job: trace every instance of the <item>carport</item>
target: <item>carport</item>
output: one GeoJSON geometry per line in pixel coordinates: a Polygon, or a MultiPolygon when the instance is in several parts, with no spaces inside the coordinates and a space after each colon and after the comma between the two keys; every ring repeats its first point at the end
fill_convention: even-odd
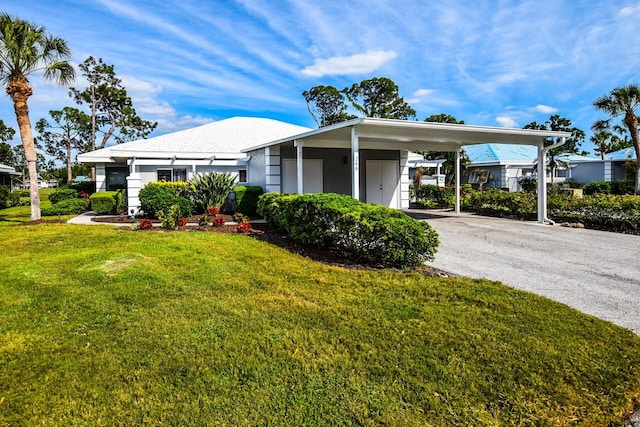
{"type": "MultiPolygon", "coordinates": [[[[565,139],[571,133],[551,131],[450,124],[374,118],[357,118],[244,150],[251,155],[263,149],[276,148],[273,152],[280,157],[280,147],[292,147],[295,151],[295,187],[298,194],[304,193],[305,165],[305,150],[330,149],[340,149],[345,153],[343,157],[345,165],[350,165],[350,195],[359,200],[371,201],[363,192],[362,180],[371,175],[367,175],[367,163],[361,166],[361,153],[365,150],[370,153],[398,152],[394,155],[398,160],[399,169],[396,174],[395,191],[397,198],[390,207],[401,208],[408,208],[408,151],[426,150],[455,152],[455,212],[460,213],[460,186],[461,180],[460,157],[462,146],[489,143],[532,145],[538,147],[538,179],[538,223],[548,222],[547,211],[545,160],[547,152],[552,148],[564,144],[565,139]],[[545,148],[544,143],[549,138],[556,138],[557,143],[545,148]]],[[[278,191],[284,186],[279,158],[274,162],[265,166],[266,174],[271,177],[271,189],[278,191]]],[[[333,165],[321,166],[328,170],[333,165]]],[[[273,154],[262,155],[267,158],[273,154]]],[[[384,186],[381,180],[380,189],[384,186]]]]}

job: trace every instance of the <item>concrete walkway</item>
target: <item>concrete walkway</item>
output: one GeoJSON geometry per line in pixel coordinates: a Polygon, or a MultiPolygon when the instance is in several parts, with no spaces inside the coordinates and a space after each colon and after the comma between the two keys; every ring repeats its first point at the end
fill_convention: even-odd
{"type": "Polygon", "coordinates": [[[439,233],[441,242],[435,261],[431,265],[444,271],[463,276],[498,280],[510,286],[544,296],[629,329],[640,335],[640,236],[628,235],[592,230],[543,225],[533,222],[526,222],[478,216],[467,213],[456,214],[448,211],[421,211],[413,210],[408,212],[413,217],[426,220],[439,233]]]}

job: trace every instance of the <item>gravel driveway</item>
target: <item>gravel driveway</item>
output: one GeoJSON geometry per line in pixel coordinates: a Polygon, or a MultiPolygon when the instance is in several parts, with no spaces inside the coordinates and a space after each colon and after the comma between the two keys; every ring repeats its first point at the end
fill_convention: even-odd
{"type": "Polygon", "coordinates": [[[547,297],[629,329],[640,335],[640,236],[628,235],[592,230],[544,225],[533,222],[526,222],[478,216],[467,213],[456,214],[448,211],[421,211],[413,210],[408,212],[413,217],[427,220],[440,235],[441,245],[432,266],[457,275],[498,280],[513,287],[547,297]]]}

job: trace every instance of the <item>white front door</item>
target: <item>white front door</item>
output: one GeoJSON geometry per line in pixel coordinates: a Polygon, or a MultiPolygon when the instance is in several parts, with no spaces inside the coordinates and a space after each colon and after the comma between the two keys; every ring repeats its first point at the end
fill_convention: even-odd
{"type": "MultiPolygon", "coordinates": [[[[323,163],[322,159],[303,159],[303,193],[323,193],[323,163]]],[[[297,193],[297,163],[296,159],[283,159],[283,194],[293,194],[297,193]]]]}
{"type": "Polygon", "coordinates": [[[366,202],[379,204],[393,208],[399,208],[398,197],[399,171],[399,162],[394,160],[366,160],[366,202]]]}

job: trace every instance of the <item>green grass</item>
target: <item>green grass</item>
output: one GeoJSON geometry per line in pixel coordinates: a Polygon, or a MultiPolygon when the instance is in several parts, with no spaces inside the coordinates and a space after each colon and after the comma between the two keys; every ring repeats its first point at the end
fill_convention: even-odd
{"type": "MultiPolygon", "coordinates": [[[[4,225],[14,225],[19,223],[23,223],[31,221],[31,210],[30,206],[17,206],[4,209],[0,209],[0,228],[4,225]]],[[[41,201],[41,208],[50,207],[51,203],[47,197],[56,189],[39,189],[41,201]]],[[[63,215],[61,216],[43,216],[41,220],[50,221],[58,221],[65,222],[76,215],[63,215]]]]}
{"type": "Polygon", "coordinates": [[[102,226],[43,224],[0,228],[4,250],[0,264],[0,425],[396,425],[605,425],[619,418],[640,390],[640,338],[629,331],[578,312],[563,305],[489,281],[433,278],[390,271],[349,271],[312,262],[246,236],[198,232],[134,232],[102,226]]]}

